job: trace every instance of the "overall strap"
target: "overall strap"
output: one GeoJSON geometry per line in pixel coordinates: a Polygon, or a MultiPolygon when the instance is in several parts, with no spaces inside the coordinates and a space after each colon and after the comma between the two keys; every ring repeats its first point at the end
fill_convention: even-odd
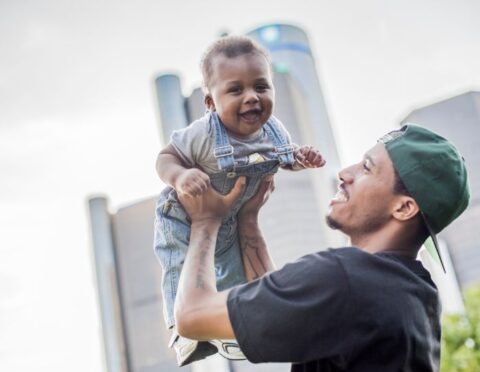
{"type": "Polygon", "coordinates": [[[217,113],[214,110],[210,115],[214,128],[215,137],[214,152],[214,156],[217,160],[218,167],[220,171],[232,171],[234,168],[234,155],[233,157],[234,149],[230,144],[226,130],[223,124],[221,123],[217,113]]]}
{"type": "Polygon", "coordinates": [[[293,152],[294,148],[292,144],[288,143],[287,139],[281,132],[277,121],[272,115],[267,122],[263,127],[273,144],[277,153],[280,164],[285,165],[291,165],[294,163],[294,159],[293,152]]]}

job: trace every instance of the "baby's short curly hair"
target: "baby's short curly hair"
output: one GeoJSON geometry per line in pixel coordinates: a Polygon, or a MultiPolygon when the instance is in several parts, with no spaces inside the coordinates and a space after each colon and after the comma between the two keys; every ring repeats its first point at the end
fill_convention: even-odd
{"type": "Polygon", "coordinates": [[[205,93],[208,93],[210,81],[213,70],[213,58],[219,55],[222,55],[228,58],[234,58],[242,55],[255,54],[265,57],[270,67],[271,65],[271,61],[268,52],[252,39],[246,36],[226,36],[217,40],[207,49],[202,58],[200,66],[203,78],[203,88],[205,93]]]}

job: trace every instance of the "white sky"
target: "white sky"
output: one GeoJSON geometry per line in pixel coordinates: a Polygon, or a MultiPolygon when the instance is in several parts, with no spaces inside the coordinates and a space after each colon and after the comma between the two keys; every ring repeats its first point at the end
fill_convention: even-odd
{"type": "Polygon", "coordinates": [[[239,34],[269,22],[293,23],[302,27],[309,33],[331,120],[338,138],[339,151],[344,163],[355,161],[386,131],[393,127],[414,108],[467,91],[480,89],[480,2],[473,0],[409,0],[269,1],[247,0],[233,2],[222,0],[130,1],[0,0],[0,372],[38,371],[101,372],[103,365],[86,200],[93,193],[106,193],[114,207],[156,194],[161,188],[154,171],[154,161],[160,145],[153,79],[159,72],[181,71],[186,93],[199,83],[198,63],[202,51],[223,29],[239,34]]]}

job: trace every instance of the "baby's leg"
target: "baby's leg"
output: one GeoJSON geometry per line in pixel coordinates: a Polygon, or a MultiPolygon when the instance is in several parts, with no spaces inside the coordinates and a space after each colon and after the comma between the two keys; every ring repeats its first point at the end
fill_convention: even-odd
{"type": "Polygon", "coordinates": [[[217,289],[219,291],[230,288],[236,285],[246,283],[246,279],[237,230],[237,223],[235,221],[222,225],[218,234],[215,258],[215,268],[217,284],[217,289]]]}
{"type": "Polygon", "coordinates": [[[158,214],[155,223],[155,233],[154,237],[155,253],[162,267],[162,283],[163,311],[165,320],[168,328],[173,327],[175,323],[174,316],[174,303],[176,295],[181,271],[185,258],[188,247],[190,228],[189,224],[172,217],[172,215],[158,214]]]}

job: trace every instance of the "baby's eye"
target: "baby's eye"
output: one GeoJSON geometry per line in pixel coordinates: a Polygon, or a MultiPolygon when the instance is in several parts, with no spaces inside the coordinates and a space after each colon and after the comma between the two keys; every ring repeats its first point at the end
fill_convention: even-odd
{"type": "Polygon", "coordinates": [[[363,164],[364,171],[365,169],[368,173],[370,171],[370,167],[369,169],[367,162],[365,161],[363,164]]]}
{"type": "Polygon", "coordinates": [[[264,84],[260,84],[255,87],[257,92],[262,92],[266,91],[269,87],[269,86],[264,84]]]}
{"type": "Polygon", "coordinates": [[[238,86],[234,86],[236,87],[231,87],[226,91],[229,93],[233,93],[237,94],[241,92],[242,90],[242,88],[238,86]]]}

